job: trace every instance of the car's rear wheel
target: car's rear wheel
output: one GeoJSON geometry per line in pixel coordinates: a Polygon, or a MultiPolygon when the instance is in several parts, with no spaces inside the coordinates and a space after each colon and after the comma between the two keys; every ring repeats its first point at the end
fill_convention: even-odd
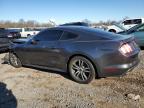
{"type": "Polygon", "coordinates": [[[72,78],[77,82],[84,84],[90,83],[95,77],[95,69],[93,65],[89,60],[84,57],[80,56],[76,56],[72,58],[69,63],[69,71],[72,78]]]}
{"type": "Polygon", "coordinates": [[[11,65],[17,68],[21,67],[22,66],[21,62],[17,56],[13,53],[9,53],[9,61],[11,65]]]}

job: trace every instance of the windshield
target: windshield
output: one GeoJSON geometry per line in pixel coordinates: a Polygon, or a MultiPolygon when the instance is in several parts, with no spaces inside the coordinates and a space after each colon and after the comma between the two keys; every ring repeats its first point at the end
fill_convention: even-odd
{"type": "Polygon", "coordinates": [[[126,27],[125,29],[121,24],[114,23],[116,24],[112,24],[118,27],[124,31],[126,31],[126,27]]]}
{"type": "Polygon", "coordinates": [[[144,22],[143,24],[137,25],[127,30],[129,32],[130,32],[139,28],[143,26],[144,26],[144,22]]]}

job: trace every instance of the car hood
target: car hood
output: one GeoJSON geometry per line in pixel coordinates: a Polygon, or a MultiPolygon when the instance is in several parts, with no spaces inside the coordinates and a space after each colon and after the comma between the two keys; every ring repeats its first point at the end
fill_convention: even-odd
{"type": "Polygon", "coordinates": [[[132,42],[137,43],[137,42],[134,36],[132,35],[123,35],[123,37],[122,37],[116,41],[120,42],[120,46],[126,43],[131,43],[132,42]]]}

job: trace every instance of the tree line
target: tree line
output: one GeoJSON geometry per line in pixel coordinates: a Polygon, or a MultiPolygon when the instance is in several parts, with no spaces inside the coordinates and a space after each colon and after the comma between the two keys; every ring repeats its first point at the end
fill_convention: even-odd
{"type": "MultiPolygon", "coordinates": [[[[52,27],[56,26],[56,23],[54,21],[50,21],[49,19],[49,21],[45,23],[41,23],[34,20],[30,20],[26,21],[24,19],[20,19],[20,20],[16,22],[12,21],[6,21],[0,20],[0,28],[16,28],[31,27],[52,27]]],[[[85,19],[83,20],[82,21],[82,22],[86,22],[87,23],[91,26],[96,26],[94,27],[105,25],[103,26],[108,26],[113,24],[114,23],[119,23],[122,21],[117,21],[109,20],[105,21],[93,22],[89,21],[91,20],[85,19]]],[[[128,18],[129,17],[125,17],[124,19],[123,17],[123,20],[128,18]]]]}
{"type": "Polygon", "coordinates": [[[36,21],[32,20],[24,21],[26,20],[21,19],[20,20],[16,22],[12,21],[5,21],[1,20],[0,23],[0,28],[17,28],[30,27],[51,27],[55,26],[55,23],[51,21],[49,21],[46,23],[40,23],[36,21]]]}

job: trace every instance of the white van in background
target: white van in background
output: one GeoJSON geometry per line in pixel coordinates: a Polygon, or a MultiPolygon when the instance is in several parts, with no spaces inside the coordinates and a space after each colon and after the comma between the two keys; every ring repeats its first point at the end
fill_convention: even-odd
{"type": "Polygon", "coordinates": [[[24,28],[7,28],[10,29],[14,29],[19,31],[21,35],[22,38],[27,38],[28,36],[32,36],[38,34],[41,30],[47,28],[45,27],[34,27],[36,28],[32,27],[26,27],[24,28]]]}
{"type": "Polygon", "coordinates": [[[40,32],[38,31],[33,28],[21,28],[21,33],[20,31],[21,37],[26,37],[35,35],[40,32]]]}
{"type": "Polygon", "coordinates": [[[123,25],[124,28],[129,29],[132,27],[134,27],[136,25],[144,23],[144,18],[140,18],[136,19],[129,19],[125,20],[120,24],[123,25]]]}
{"type": "MultiPolygon", "coordinates": [[[[135,26],[136,25],[144,23],[144,18],[138,18],[136,19],[129,19],[122,21],[119,25],[127,30],[135,26]]],[[[124,30],[115,25],[112,25],[107,27],[107,31],[117,33],[118,32],[122,32],[120,31],[124,30]]]]}
{"type": "Polygon", "coordinates": [[[20,31],[21,37],[26,37],[35,35],[39,33],[40,31],[41,30],[34,28],[29,28],[31,27],[27,28],[21,28],[21,33],[20,31]]]}

